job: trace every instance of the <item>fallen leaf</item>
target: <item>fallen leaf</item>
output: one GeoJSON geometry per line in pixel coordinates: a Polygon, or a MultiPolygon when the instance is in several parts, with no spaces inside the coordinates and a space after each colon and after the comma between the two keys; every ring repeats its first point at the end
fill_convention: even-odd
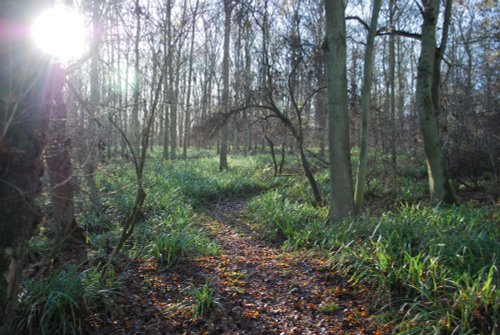
{"type": "Polygon", "coordinates": [[[260,316],[260,313],[258,311],[254,310],[248,310],[246,311],[245,312],[245,316],[249,318],[256,318],[260,316]]]}

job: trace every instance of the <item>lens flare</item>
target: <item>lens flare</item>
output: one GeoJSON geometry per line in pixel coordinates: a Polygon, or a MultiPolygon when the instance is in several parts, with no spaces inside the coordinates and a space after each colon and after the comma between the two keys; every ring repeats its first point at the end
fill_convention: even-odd
{"type": "Polygon", "coordinates": [[[58,7],[54,7],[40,14],[33,22],[31,29],[31,35],[36,45],[43,51],[55,57],[62,62],[64,62],[81,55],[85,49],[86,35],[85,23],[83,16],[72,10],[58,7]]]}

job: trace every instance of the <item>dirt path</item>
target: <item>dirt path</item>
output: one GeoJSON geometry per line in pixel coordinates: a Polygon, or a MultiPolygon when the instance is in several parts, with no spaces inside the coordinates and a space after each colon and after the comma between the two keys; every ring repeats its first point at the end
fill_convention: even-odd
{"type": "Polygon", "coordinates": [[[216,204],[199,217],[211,235],[220,245],[222,255],[211,257],[201,257],[169,270],[158,268],[154,262],[136,264],[129,269],[128,295],[117,299],[121,310],[119,319],[110,315],[107,323],[100,327],[102,334],[375,334],[389,334],[388,330],[376,323],[365,308],[366,291],[362,288],[354,288],[327,270],[325,263],[321,258],[299,253],[287,253],[260,240],[257,235],[245,221],[243,215],[246,206],[244,201],[232,201],[216,204]],[[210,287],[217,306],[210,317],[193,319],[193,298],[191,294],[193,286],[199,288],[206,284],[210,287]]]}

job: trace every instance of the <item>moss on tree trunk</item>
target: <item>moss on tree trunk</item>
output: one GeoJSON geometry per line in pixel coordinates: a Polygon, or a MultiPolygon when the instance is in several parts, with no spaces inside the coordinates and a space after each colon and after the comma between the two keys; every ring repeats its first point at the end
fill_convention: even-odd
{"type": "Polygon", "coordinates": [[[430,194],[432,201],[452,203],[456,202],[452,186],[447,176],[446,165],[442,148],[442,142],[439,132],[436,108],[434,101],[437,87],[433,85],[433,80],[435,76],[434,71],[440,71],[434,66],[436,54],[436,25],[438,20],[439,10],[439,0],[429,0],[425,5],[423,16],[424,21],[422,26],[421,49],[418,65],[416,96],[417,106],[424,142],[424,148],[427,160],[428,177],[430,194]]]}

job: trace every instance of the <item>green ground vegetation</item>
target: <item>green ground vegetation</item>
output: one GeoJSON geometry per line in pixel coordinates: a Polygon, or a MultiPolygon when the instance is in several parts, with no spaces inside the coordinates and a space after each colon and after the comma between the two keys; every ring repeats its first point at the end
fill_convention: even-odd
{"type": "MultiPolygon", "coordinates": [[[[384,185],[383,164],[375,165],[368,180],[367,206],[363,216],[342,222],[327,222],[328,208],[314,206],[304,178],[290,179],[254,198],[249,205],[249,216],[259,228],[263,237],[278,243],[289,250],[313,249],[328,257],[331,270],[346,275],[350,281],[368,286],[373,294],[373,309],[379,311],[380,316],[387,315],[399,334],[493,334],[498,331],[500,311],[500,295],[497,289],[499,282],[499,266],[498,253],[500,249],[500,209],[494,205],[479,205],[476,200],[466,201],[460,206],[432,206],[426,202],[425,168],[417,168],[409,158],[410,164],[401,167],[401,172],[390,179],[389,185],[384,185]]],[[[320,173],[318,179],[323,190],[327,190],[327,175],[320,173]]]]}
{"type": "MultiPolygon", "coordinates": [[[[432,206],[425,202],[427,197],[425,168],[420,160],[409,157],[400,159],[399,170],[389,175],[384,157],[370,156],[367,193],[363,215],[343,222],[327,222],[328,207],[313,205],[313,198],[306,179],[302,176],[295,157],[289,156],[285,165],[286,171],[283,176],[274,176],[270,155],[236,156],[229,159],[230,171],[219,173],[217,157],[211,151],[192,151],[188,160],[165,161],[155,155],[148,159],[144,183],[147,196],[136,230],[119,256],[132,260],[152,260],[162,267],[180,266],[185,260],[202,255],[218,255],[219,249],[196,219],[196,214],[215,201],[226,199],[251,197],[247,215],[263,238],[280,244],[288,250],[314,249],[329,259],[328,270],[343,274],[349,281],[371,287],[373,308],[381,318],[393,323],[400,334],[493,334],[498,327],[500,299],[497,288],[499,283],[498,254],[500,247],[500,212],[497,206],[467,200],[461,206],[432,206]]],[[[87,240],[85,265],[61,267],[45,278],[24,281],[18,309],[17,328],[22,332],[72,334],[78,332],[85,317],[96,309],[105,308],[107,297],[120,291],[120,277],[113,277],[104,283],[100,278],[100,268],[119,236],[121,225],[134,201],[135,186],[133,168],[121,158],[109,162],[100,168],[97,181],[101,196],[99,207],[89,204],[82,192],[77,199],[78,221],[85,231],[87,240]]],[[[193,313],[197,317],[209,316],[215,305],[208,284],[190,291],[195,302],[193,313]]],[[[30,258],[34,263],[48,247],[50,226],[30,241],[30,258]]],[[[328,173],[317,163],[316,177],[323,195],[329,195],[328,173]]],[[[331,307],[325,306],[325,312],[330,312],[331,307]]]]}

